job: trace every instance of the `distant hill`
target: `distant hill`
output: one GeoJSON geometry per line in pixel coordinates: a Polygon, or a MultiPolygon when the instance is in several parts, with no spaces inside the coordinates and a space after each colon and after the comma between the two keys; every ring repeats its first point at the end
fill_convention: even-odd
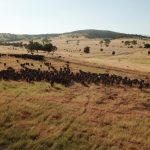
{"type": "Polygon", "coordinates": [[[40,39],[46,38],[55,37],[59,36],[59,34],[45,34],[33,35],[21,34],[23,35],[17,34],[4,33],[0,33],[0,42],[5,42],[18,41],[23,40],[40,39]]]}
{"type": "Polygon", "coordinates": [[[111,31],[103,30],[95,30],[91,29],[93,30],[82,30],[65,33],[57,34],[45,34],[33,35],[21,34],[23,35],[16,34],[4,33],[0,33],[0,42],[6,42],[17,41],[24,40],[39,39],[55,37],[59,37],[60,35],[73,36],[73,37],[76,36],[76,37],[79,36],[84,36],[88,38],[107,38],[111,39],[124,38],[148,38],[150,37],[140,35],[130,34],[120,33],[111,31]]]}
{"type": "Polygon", "coordinates": [[[96,30],[93,29],[89,30],[83,30],[75,31],[68,33],[63,33],[65,34],[76,35],[74,34],[78,35],[82,35],[88,38],[108,38],[112,39],[123,38],[148,38],[150,37],[140,35],[132,34],[128,34],[116,32],[105,30],[96,30]]]}

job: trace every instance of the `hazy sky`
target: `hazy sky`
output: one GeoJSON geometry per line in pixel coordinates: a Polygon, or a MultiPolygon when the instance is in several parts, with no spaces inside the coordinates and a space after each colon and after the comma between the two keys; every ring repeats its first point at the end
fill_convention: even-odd
{"type": "Polygon", "coordinates": [[[128,33],[133,33],[150,35],[150,0],[0,0],[0,32],[13,33],[21,33],[19,34],[26,33],[30,34],[47,33],[58,33],[77,30],[82,29],[92,29],[109,30],[128,33]]]}

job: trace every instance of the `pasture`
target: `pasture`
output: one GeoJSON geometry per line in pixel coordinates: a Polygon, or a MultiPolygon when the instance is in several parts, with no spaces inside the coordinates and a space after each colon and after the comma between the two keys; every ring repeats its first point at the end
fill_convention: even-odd
{"type": "MultiPolygon", "coordinates": [[[[109,85],[100,83],[94,84],[92,81],[87,87],[79,82],[74,82],[74,84],[67,87],[60,83],[55,83],[52,85],[45,81],[28,83],[24,80],[15,81],[9,80],[0,80],[0,149],[16,150],[20,149],[25,150],[33,149],[38,150],[47,150],[51,149],[58,150],[75,150],[79,149],[84,150],[90,149],[95,150],[119,150],[121,149],[150,150],[150,88],[144,88],[140,89],[139,86],[133,86],[118,84],[109,85]]],[[[146,83],[150,83],[150,58],[147,49],[139,48],[144,42],[148,43],[149,41],[141,40],[137,39],[138,43],[135,47],[131,48],[126,47],[122,42],[130,39],[118,39],[111,42],[109,47],[100,44],[100,39],[93,40],[82,37],[77,38],[65,37],[61,37],[51,39],[53,44],[57,46],[58,50],[53,54],[49,54],[41,51],[36,55],[44,55],[46,63],[50,63],[57,69],[66,65],[66,62],[69,61],[69,67],[74,73],[78,73],[80,69],[85,72],[108,74],[114,74],[118,76],[125,77],[132,79],[144,80],[146,83]],[[88,45],[91,49],[89,54],[84,54],[83,49],[88,45]],[[111,51],[115,51],[116,54],[113,56],[111,51]]],[[[0,58],[0,71],[5,70],[9,67],[14,68],[18,72],[21,68],[20,64],[28,63],[33,64],[27,67],[31,69],[39,69],[42,71],[47,71],[47,66],[45,66],[43,61],[38,61],[30,59],[25,59],[6,56],[0,58]]],[[[7,54],[28,54],[25,49],[2,46],[0,48],[0,53],[7,54]]]]}

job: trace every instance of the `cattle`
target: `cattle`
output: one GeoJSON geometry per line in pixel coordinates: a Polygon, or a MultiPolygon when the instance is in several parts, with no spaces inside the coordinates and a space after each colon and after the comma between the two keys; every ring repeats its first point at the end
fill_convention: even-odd
{"type": "Polygon", "coordinates": [[[6,63],[4,63],[4,67],[6,67],[6,63]]]}
{"type": "MultiPolygon", "coordinates": [[[[150,88],[150,83],[145,83],[145,81],[143,80],[135,79],[131,79],[127,77],[124,77],[113,74],[105,73],[98,73],[86,72],[82,70],[80,70],[77,72],[72,72],[69,65],[69,62],[67,62],[66,65],[57,69],[50,63],[44,63],[46,67],[47,66],[48,67],[47,70],[43,71],[40,68],[36,69],[32,69],[27,67],[27,63],[20,64],[21,68],[19,71],[15,71],[15,69],[8,67],[7,69],[3,70],[0,71],[0,80],[12,80],[19,81],[21,80],[26,81],[30,83],[44,81],[49,82],[51,85],[53,87],[55,83],[58,83],[63,85],[67,87],[71,85],[75,82],[77,83],[81,83],[82,85],[86,86],[92,83],[96,84],[97,85],[102,84],[112,86],[119,85],[133,87],[137,87],[140,89],[146,88],[150,88]]],[[[4,63],[5,68],[6,67],[6,63],[4,63]]],[[[34,66],[34,64],[31,64],[31,66],[34,66]]],[[[39,66],[42,67],[42,65],[39,66]]]]}
{"type": "Polygon", "coordinates": [[[15,57],[16,58],[29,59],[40,61],[44,61],[45,57],[41,55],[37,55],[25,54],[7,54],[9,55],[4,54],[0,54],[0,57],[4,56],[15,57]]]}
{"type": "Polygon", "coordinates": [[[117,53],[114,51],[113,50],[112,55],[115,55],[117,53]]]}

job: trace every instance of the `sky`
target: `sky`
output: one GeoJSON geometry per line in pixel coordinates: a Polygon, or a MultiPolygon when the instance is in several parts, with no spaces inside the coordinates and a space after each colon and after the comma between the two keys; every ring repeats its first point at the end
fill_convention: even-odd
{"type": "Polygon", "coordinates": [[[0,33],[30,34],[60,33],[73,31],[78,30],[89,29],[108,30],[125,33],[130,33],[146,35],[150,35],[150,10],[149,8],[150,4],[150,0],[0,0],[0,33]]]}

